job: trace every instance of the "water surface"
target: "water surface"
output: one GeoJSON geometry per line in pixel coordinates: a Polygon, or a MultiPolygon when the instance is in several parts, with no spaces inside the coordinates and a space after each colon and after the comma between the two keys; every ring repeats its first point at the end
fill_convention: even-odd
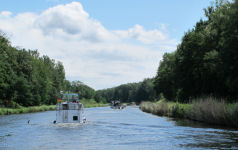
{"type": "Polygon", "coordinates": [[[87,123],[82,125],[68,124],[55,124],[51,123],[56,119],[55,111],[5,116],[0,116],[0,150],[17,150],[21,149],[28,150],[57,149],[64,150],[84,149],[95,150],[122,150],[126,149],[131,150],[140,150],[175,149],[238,149],[238,130],[204,125],[200,123],[183,120],[175,120],[164,117],[160,117],[142,112],[137,108],[132,107],[128,107],[123,110],[113,110],[108,107],[103,107],[99,108],[91,108],[85,109],[85,115],[87,118],[87,123]],[[30,124],[26,123],[30,119],[30,124]]]}

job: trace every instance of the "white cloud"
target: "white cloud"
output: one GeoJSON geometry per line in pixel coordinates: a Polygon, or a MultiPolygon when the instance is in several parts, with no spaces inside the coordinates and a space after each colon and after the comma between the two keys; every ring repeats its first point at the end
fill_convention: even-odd
{"type": "Polygon", "coordinates": [[[0,17],[8,17],[12,15],[13,14],[9,11],[3,11],[1,12],[0,13],[0,17]]]}
{"type": "Polygon", "coordinates": [[[13,45],[33,49],[38,49],[41,54],[47,55],[56,60],[62,61],[65,67],[67,78],[71,80],[79,80],[97,89],[112,87],[124,83],[140,81],[145,78],[154,76],[164,51],[174,50],[178,41],[169,38],[169,36],[166,32],[157,29],[147,30],[142,25],[135,25],[134,27],[127,30],[122,30],[112,31],[108,30],[98,21],[90,17],[88,13],[83,8],[81,4],[77,2],[73,2],[65,5],[59,5],[48,9],[40,14],[30,13],[23,13],[12,16],[11,12],[0,12],[0,29],[9,35],[13,45]]]}
{"type": "MultiPolygon", "coordinates": [[[[147,44],[159,43],[167,41],[171,41],[172,40],[168,38],[168,34],[167,36],[164,32],[160,31],[157,29],[146,31],[143,27],[143,26],[137,24],[132,28],[131,28],[128,30],[122,30],[114,31],[119,37],[123,38],[128,39],[128,38],[141,41],[142,43],[147,44]]],[[[165,25],[163,25],[163,30],[165,30],[165,25]]]]}
{"type": "Polygon", "coordinates": [[[72,3],[64,5],[59,5],[52,8],[50,8],[44,12],[36,19],[35,24],[36,27],[40,28],[44,35],[54,36],[56,37],[63,38],[61,37],[78,40],[83,40],[92,42],[96,42],[113,39],[113,35],[109,32],[97,21],[89,18],[89,17],[88,13],[84,11],[82,6],[80,3],[76,2],[72,2],[72,3]]]}

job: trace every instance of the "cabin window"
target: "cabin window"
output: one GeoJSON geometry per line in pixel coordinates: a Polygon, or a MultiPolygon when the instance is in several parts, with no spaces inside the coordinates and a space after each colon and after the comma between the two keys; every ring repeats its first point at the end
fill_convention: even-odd
{"type": "Polygon", "coordinates": [[[62,107],[63,105],[63,110],[68,110],[68,104],[63,104],[62,107]]]}
{"type": "Polygon", "coordinates": [[[76,121],[78,120],[78,116],[73,116],[73,120],[76,121]]]}

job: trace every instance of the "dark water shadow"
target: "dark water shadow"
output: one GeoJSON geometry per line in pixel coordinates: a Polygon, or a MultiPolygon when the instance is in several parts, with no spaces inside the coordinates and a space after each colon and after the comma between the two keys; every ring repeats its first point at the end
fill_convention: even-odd
{"type": "MultiPolygon", "coordinates": [[[[184,127],[188,129],[185,130],[187,136],[189,136],[192,140],[197,142],[191,142],[185,141],[184,144],[179,144],[181,148],[182,147],[191,148],[212,149],[238,149],[238,129],[236,128],[229,127],[225,126],[211,124],[207,124],[202,122],[194,121],[186,119],[170,118],[168,118],[168,121],[172,121],[174,122],[176,126],[184,127]]],[[[184,136],[178,136],[174,138],[182,139],[186,139],[186,137],[184,136]]]]}
{"type": "Polygon", "coordinates": [[[214,124],[210,124],[202,122],[191,120],[186,119],[174,118],[169,118],[166,120],[170,121],[174,121],[175,125],[180,126],[188,127],[197,128],[205,128],[218,129],[232,131],[237,131],[238,133],[238,128],[225,126],[221,125],[214,124]]]}

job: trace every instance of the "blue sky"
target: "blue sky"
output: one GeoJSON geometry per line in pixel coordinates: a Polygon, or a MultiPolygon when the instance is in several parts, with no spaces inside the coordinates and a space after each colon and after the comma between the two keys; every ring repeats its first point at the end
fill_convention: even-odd
{"type": "Polygon", "coordinates": [[[131,0],[80,0],[76,1],[66,0],[8,0],[0,2],[0,30],[8,34],[13,45],[31,49],[38,49],[41,54],[47,55],[61,62],[65,65],[66,77],[70,80],[79,80],[91,86],[96,89],[108,88],[124,83],[141,81],[145,78],[155,76],[157,68],[164,52],[170,52],[175,50],[184,33],[193,27],[197,21],[204,17],[203,9],[210,5],[212,1],[204,0],[131,0]]]}
{"type": "MultiPolygon", "coordinates": [[[[187,30],[192,28],[197,21],[202,18],[204,19],[204,13],[203,8],[205,8],[211,4],[212,0],[174,0],[109,0],[73,0],[80,2],[83,6],[86,11],[95,19],[100,21],[107,29],[115,30],[120,29],[127,29],[135,25],[135,24],[139,24],[143,26],[147,29],[159,28],[160,24],[164,24],[168,25],[171,33],[171,36],[180,39],[187,30]]],[[[48,8],[52,7],[59,4],[65,4],[73,2],[71,0],[11,0],[1,1],[0,10],[5,12],[5,10],[13,12],[15,14],[25,12],[33,12],[40,13],[48,8]]]]}

